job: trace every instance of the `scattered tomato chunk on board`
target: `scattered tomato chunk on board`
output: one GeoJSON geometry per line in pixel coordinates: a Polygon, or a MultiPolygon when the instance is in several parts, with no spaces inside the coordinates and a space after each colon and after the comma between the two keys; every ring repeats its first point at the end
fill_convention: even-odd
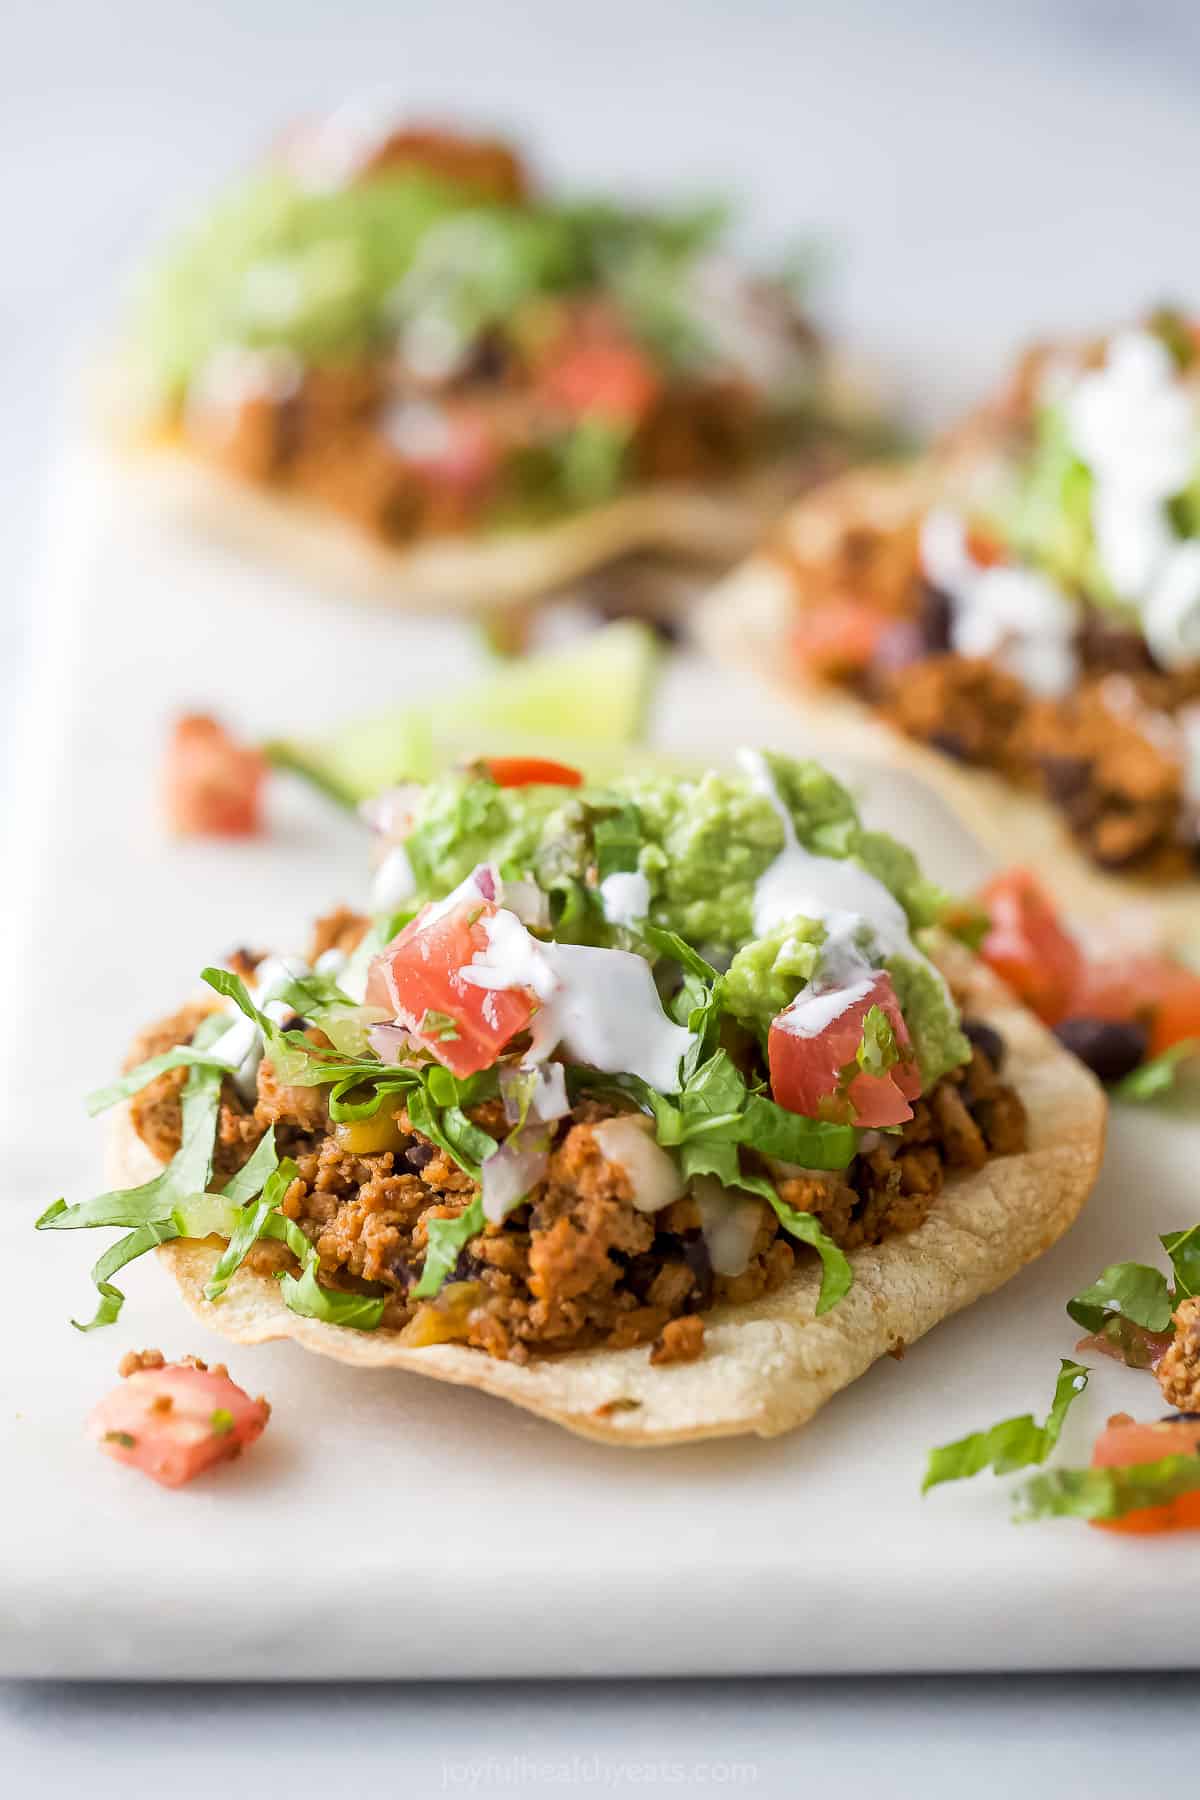
{"type": "Polygon", "coordinates": [[[262,798],[267,769],[266,760],[256,748],[239,744],[215,718],[192,713],[177,719],[169,744],[165,769],[165,799],[170,829],[181,835],[242,837],[255,835],[263,829],[262,798]]]}
{"type": "Polygon", "coordinates": [[[166,1487],[180,1487],[218,1462],[231,1460],[263,1433],[270,1414],[269,1404],[261,1397],[252,1400],[231,1378],[223,1363],[209,1367],[196,1358],[167,1364],[156,1351],[126,1357],[121,1366],[125,1379],[92,1409],[86,1432],[107,1455],[141,1470],[166,1487]]]}
{"type": "MultiPolygon", "coordinates": [[[[1093,1449],[1092,1466],[1096,1469],[1155,1463],[1170,1456],[1194,1456],[1200,1453],[1200,1417],[1183,1415],[1155,1422],[1137,1422],[1126,1414],[1113,1414],[1093,1449]]],[[[1200,1488],[1158,1505],[1134,1510],[1114,1519],[1095,1519],[1090,1522],[1097,1528],[1120,1533],[1143,1535],[1185,1529],[1200,1529],[1200,1488]]]]}

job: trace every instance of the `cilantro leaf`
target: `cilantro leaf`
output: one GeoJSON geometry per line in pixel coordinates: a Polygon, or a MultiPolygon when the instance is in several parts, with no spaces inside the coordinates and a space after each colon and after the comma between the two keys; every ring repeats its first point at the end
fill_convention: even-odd
{"type": "Polygon", "coordinates": [[[1140,1509],[1163,1505],[1200,1489],[1200,1456],[1172,1455],[1150,1463],[1101,1468],[1052,1470],[1034,1478],[1022,1488],[1016,1520],[1022,1523],[1050,1517],[1071,1517],[1095,1520],[1113,1520],[1140,1509]]]}
{"type": "Polygon", "coordinates": [[[998,1476],[1044,1461],[1056,1445],[1069,1407],[1088,1384],[1089,1369],[1069,1359],[1062,1360],[1049,1415],[1044,1425],[1038,1425],[1030,1413],[1012,1418],[930,1451],[921,1493],[941,1483],[970,1478],[990,1466],[998,1476]]]}
{"type": "Polygon", "coordinates": [[[874,1077],[882,1076],[900,1060],[901,1054],[893,1025],[885,1011],[874,1003],[863,1018],[861,1039],[855,1057],[856,1072],[860,1071],[874,1077]]]}
{"type": "Polygon", "coordinates": [[[1200,1293],[1200,1223],[1186,1230],[1168,1233],[1159,1238],[1169,1257],[1174,1274],[1174,1304],[1200,1293]]]}
{"type": "Polygon", "coordinates": [[[1173,1088],[1184,1063],[1200,1054],[1200,1039],[1191,1038],[1177,1043],[1157,1056],[1142,1064],[1114,1085],[1111,1091],[1116,1098],[1135,1103],[1146,1103],[1162,1097],[1173,1088]]]}
{"type": "Polygon", "coordinates": [[[1165,1276],[1158,1270],[1135,1261],[1108,1266],[1094,1282],[1074,1296],[1067,1304],[1067,1314],[1087,1331],[1098,1334],[1113,1317],[1123,1318],[1149,1331],[1162,1332],[1169,1328],[1173,1307],[1171,1295],[1165,1276]]]}
{"type": "Polygon", "coordinates": [[[431,1219],[428,1226],[426,1258],[420,1279],[411,1291],[412,1298],[422,1299],[436,1295],[456,1264],[460,1252],[469,1241],[484,1229],[485,1221],[481,1195],[477,1194],[468,1207],[456,1217],[431,1219]]]}

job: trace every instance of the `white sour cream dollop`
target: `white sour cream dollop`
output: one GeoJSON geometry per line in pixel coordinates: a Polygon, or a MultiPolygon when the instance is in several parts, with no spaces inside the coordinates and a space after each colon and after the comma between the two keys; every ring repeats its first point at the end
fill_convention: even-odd
{"type": "Polygon", "coordinates": [[[1037,571],[1009,565],[982,566],[971,557],[964,520],[950,509],[938,508],[929,512],[922,525],[920,544],[922,566],[927,579],[950,600],[952,609],[950,636],[953,649],[964,656],[993,658],[1017,677],[1034,693],[1050,697],[1065,693],[1074,683],[1079,667],[1074,641],[1078,620],[1076,607],[1054,583],[1037,571]]]}

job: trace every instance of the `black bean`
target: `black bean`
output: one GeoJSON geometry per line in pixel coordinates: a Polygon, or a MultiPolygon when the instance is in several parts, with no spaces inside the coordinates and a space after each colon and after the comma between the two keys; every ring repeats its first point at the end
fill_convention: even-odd
{"type": "Polygon", "coordinates": [[[947,731],[939,731],[930,735],[929,744],[954,760],[965,762],[970,760],[969,749],[962,737],[955,733],[947,731]]]}
{"type": "Polygon", "coordinates": [[[1145,1027],[1135,1022],[1076,1017],[1064,1021],[1055,1028],[1055,1037],[1105,1083],[1115,1082],[1132,1072],[1146,1058],[1150,1038],[1145,1027]]]}
{"type": "Polygon", "coordinates": [[[1006,1050],[1004,1039],[996,1029],[983,1021],[965,1017],[961,1022],[962,1031],[972,1045],[984,1054],[994,1070],[999,1071],[1004,1061],[1006,1050]]]}
{"type": "Polygon", "coordinates": [[[711,1303],[714,1283],[713,1270],[706,1241],[700,1232],[687,1237],[683,1244],[684,1258],[693,1274],[697,1296],[697,1303],[703,1309],[711,1303]]]}
{"type": "Polygon", "coordinates": [[[1068,808],[1077,803],[1085,793],[1089,784],[1091,764],[1084,758],[1047,755],[1041,758],[1039,764],[1048,795],[1056,804],[1068,808]]]}
{"type": "Polygon", "coordinates": [[[928,583],[923,583],[919,621],[921,635],[928,653],[938,653],[948,651],[951,646],[954,611],[953,602],[948,594],[928,583]]]}
{"type": "Polygon", "coordinates": [[[436,1147],[429,1143],[418,1143],[405,1150],[404,1157],[409,1166],[415,1170],[419,1170],[425,1167],[432,1161],[436,1154],[436,1147]]]}
{"type": "Polygon", "coordinates": [[[1176,1412],[1165,1416],[1159,1421],[1165,1423],[1200,1421],[1200,1413],[1194,1412],[1176,1412]]]}

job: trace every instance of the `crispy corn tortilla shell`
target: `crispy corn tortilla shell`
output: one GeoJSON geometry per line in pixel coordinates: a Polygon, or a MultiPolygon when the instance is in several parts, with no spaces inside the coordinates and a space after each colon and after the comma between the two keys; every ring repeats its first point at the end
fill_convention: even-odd
{"type": "Polygon", "coordinates": [[[884,529],[898,527],[938,497],[963,496],[981,476],[982,463],[976,457],[963,461],[926,462],[904,470],[867,468],[844,476],[802,498],[776,527],[773,537],[782,554],[761,550],[717,585],[693,617],[700,643],[719,661],[747,667],[798,703],[804,722],[830,751],[874,757],[892,767],[908,768],[936,791],[982,843],[1005,864],[1026,864],[1043,875],[1067,912],[1082,918],[1101,917],[1120,906],[1149,906],[1168,935],[1180,943],[1200,936],[1200,878],[1157,882],[1100,870],[1074,843],[1056,807],[987,770],[972,769],[892,729],[865,703],[829,684],[805,680],[786,655],[786,635],[806,597],[785,559],[788,551],[809,562],[829,554],[847,526],[855,522],[884,529]]]}
{"type": "MultiPolygon", "coordinates": [[[[695,1363],[651,1366],[646,1348],[580,1351],[519,1366],[461,1346],[410,1347],[396,1331],[359,1332],[302,1318],[286,1309],[276,1281],[241,1269],[221,1302],[210,1304],[202,1294],[221,1247],[217,1241],[178,1240],[160,1247],[189,1307],[206,1326],[238,1344],[290,1338],[313,1352],[361,1367],[401,1369],[494,1394],[587,1438],[633,1446],[652,1446],[742,1434],[772,1436],[806,1423],[824,1403],[889,1350],[913,1342],[941,1320],[1003,1284],[1056,1241],[1075,1220],[1097,1176],[1103,1148],[1107,1102],[1097,1083],[983,968],[949,951],[944,963],[967,988],[970,1014],[994,1024],[1009,1046],[1005,1073],[1020,1093],[1029,1114],[1029,1148],[1020,1155],[994,1160],[978,1173],[953,1175],[921,1228],[851,1255],[856,1281],[849,1295],[828,1314],[815,1318],[820,1268],[810,1257],[782,1288],[747,1305],[720,1307],[707,1314],[704,1353],[695,1363]]],[[[116,1117],[109,1172],[116,1186],[146,1181],[160,1166],[132,1129],[127,1105],[116,1117]]]]}
{"type": "Polygon", "coordinates": [[[169,518],[334,595],[409,610],[479,611],[533,601],[560,590],[630,553],[651,552],[721,568],[747,553],[782,507],[829,468],[819,448],[762,466],[744,479],[711,487],[657,485],[635,490],[608,503],[541,526],[474,537],[436,537],[409,548],[391,547],[311,500],[240,481],[173,440],[122,443],[120,459],[140,493],[169,518]]]}

